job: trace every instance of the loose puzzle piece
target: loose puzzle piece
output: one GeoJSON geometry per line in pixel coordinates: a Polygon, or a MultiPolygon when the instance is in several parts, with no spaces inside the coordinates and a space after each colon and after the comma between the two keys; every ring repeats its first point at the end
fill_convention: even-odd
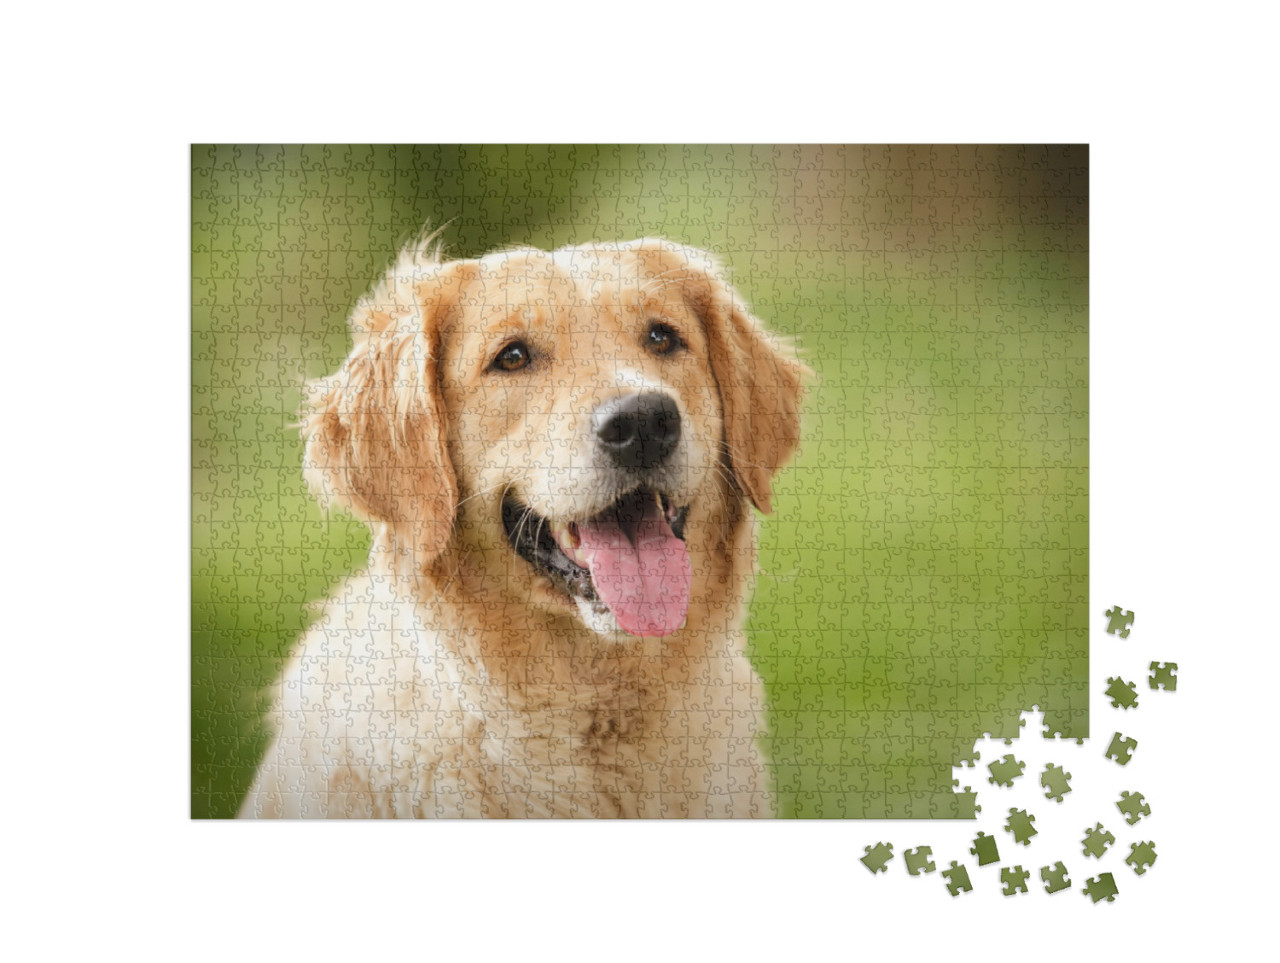
{"type": "Polygon", "coordinates": [[[877,843],[875,847],[864,846],[865,856],[860,859],[873,874],[880,872],[887,872],[887,864],[893,858],[892,843],[877,843]]]}
{"type": "Polygon", "coordinates": [[[931,847],[923,846],[918,848],[904,851],[904,857],[909,875],[916,876],[923,874],[932,873],[936,870],[936,866],[930,858],[932,853],[931,847]]]}
{"type": "Polygon", "coordinates": [[[1137,740],[1126,737],[1117,731],[1113,736],[1106,752],[1106,758],[1112,759],[1121,766],[1127,765],[1131,758],[1133,752],[1138,746],[1137,740]]]}
{"type": "Polygon", "coordinates": [[[1136,685],[1117,677],[1112,677],[1107,680],[1109,685],[1105,692],[1112,700],[1112,706],[1117,708],[1122,707],[1126,709],[1137,706],[1137,701],[1136,685]]]}
{"type": "Polygon", "coordinates": [[[1154,843],[1150,841],[1131,844],[1131,853],[1125,860],[1126,864],[1131,865],[1136,875],[1142,875],[1155,863],[1157,856],[1154,843]]]}
{"type": "Polygon", "coordinates": [[[1045,891],[1051,894],[1070,888],[1071,882],[1067,874],[1067,870],[1063,862],[1057,861],[1052,868],[1047,866],[1040,869],[1040,876],[1045,885],[1045,891]]]}
{"type": "Polygon", "coordinates": [[[1176,691],[1177,685],[1177,663],[1160,663],[1153,661],[1150,666],[1149,688],[1154,689],[1163,689],[1167,691],[1176,691]]]}
{"type": "Polygon", "coordinates": [[[1104,828],[1101,823],[1097,823],[1095,829],[1085,829],[1085,836],[1082,841],[1084,855],[1101,859],[1110,845],[1115,842],[1115,836],[1104,828]]]}
{"type": "Polygon", "coordinates": [[[1012,869],[1004,867],[1001,871],[1001,881],[1004,887],[1002,892],[1006,896],[1013,896],[1017,891],[1024,894],[1028,892],[1027,880],[1030,875],[1030,871],[1025,870],[1019,865],[1015,865],[1012,869]]]}
{"type": "Polygon", "coordinates": [[[1121,638],[1127,638],[1135,618],[1133,611],[1126,611],[1117,606],[1105,612],[1109,621],[1106,631],[1110,634],[1117,635],[1121,638]]]}
{"type": "Polygon", "coordinates": [[[1002,760],[989,764],[992,775],[988,782],[1003,786],[1012,786],[1014,780],[1022,775],[1026,764],[1019,761],[1011,754],[1006,754],[1002,760]]]}
{"type": "Polygon", "coordinates": [[[1141,793],[1125,791],[1121,793],[1121,798],[1117,803],[1117,808],[1126,815],[1126,820],[1129,825],[1135,825],[1142,817],[1151,815],[1151,808],[1141,793]]]}
{"type": "Polygon", "coordinates": [[[974,845],[969,852],[977,857],[979,866],[985,865],[999,861],[999,857],[996,839],[980,831],[974,841],[974,845]]]}
{"type": "Polygon", "coordinates": [[[1082,891],[1092,898],[1094,904],[1104,899],[1112,903],[1118,891],[1111,873],[1100,873],[1098,877],[1088,880],[1082,891]]]}
{"type": "Polygon", "coordinates": [[[950,869],[942,871],[942,875],[948,880],[946,884],[948,890],[953,897],[958,896],[961,891],[967,892],[972,890],[967,870],[964,866],[959,865],[957,861],[952,861],[950,869]]]}
{"type": "Polygon", "coordinates": [[[1061,803],[1065,794],[1070,792],[1071,788],[1068,781],[1071,777],[1070,773],[1064,772],[1063,768],[1055,764],[1049,763],[1041,777],[1041,786],[1046,789],[1045,797],[1061,803]]]}
{"type": "Polygon", "coordinates": [[[1024,810],[1019,810],[1011,808],[1009,817],[1006,821],[1006,829],[1014,836],[1015,841],[1024,845],[1029,845],[1030,837],[1037,834],[1037,830],[1032,825],[1035,819],[1034,815],[1030,815],[1024,810]]]}

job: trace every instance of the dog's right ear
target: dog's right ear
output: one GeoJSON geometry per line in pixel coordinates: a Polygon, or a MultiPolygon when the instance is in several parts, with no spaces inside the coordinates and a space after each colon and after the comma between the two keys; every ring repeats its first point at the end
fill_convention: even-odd
{"type": "Polygon", "coordinates": [[[354,310],[350,321],[357,344],[338,373],[313,384],[303,423],[305,446],[304,477],[322,505],[340,504],[365,521],[387,523],[398,555],[411,552],[411,565],[418,571],[443,551],[450,537],[458,502],[456,478],[447,452],[447,425],[439,380],[441,323],[456,303],[456,284],[448,284],[447,272],[432,262],[416,263],[407,251],[378,286],[354,310]]]}

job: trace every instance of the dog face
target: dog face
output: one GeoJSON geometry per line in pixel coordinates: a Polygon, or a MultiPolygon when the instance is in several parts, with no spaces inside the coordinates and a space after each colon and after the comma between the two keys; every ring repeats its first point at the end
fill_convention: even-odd
{"type": "Polygon", "coordinates": [[[660,240],[544,251],[520,250],[443,264],[420,248],[406,253],[352,316],[357,345],[341,373],[318,384],[307,426],[308,479],[321,498],[342,504],[381,526],[399,556],[416,569],[476,566],[541,607],[572,614],[604,637],[664,636],[679,630],[694,603],[696,557],[709,543],[696,532],[723,516],[726,499],[747,497],[762,511],[770,510],[770,479],[796,445],[801,364],[787,358],[743,308],[709,255],[660,240]]]}

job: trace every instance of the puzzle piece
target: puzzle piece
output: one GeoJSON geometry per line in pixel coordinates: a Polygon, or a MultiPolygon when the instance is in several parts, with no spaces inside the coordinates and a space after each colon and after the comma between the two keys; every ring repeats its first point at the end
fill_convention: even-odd
{"type": "Polygon", "coordinates": [[[1122,707],[1126,709],[1137,706],[1138,701],[1135,684],[1126,681],[1118,677],[1111,677],[1107,679],[1109,685],[1104,693],[1112,699],[1112,706],[1117,708],[1122,707]]]}
{"type": "Polygon", "coordinates": [[[953,897],[958,896],[961,891],[967,892],[973,890],[966,868],[952,860],[950,869],[942,871],[942,875],[947,879],[946,887],[953,897]]]}
{"type": "Polygon", "coordinates": [[[1097,823],[1094,829],[1085,829],[1085,836],[1082,841],[1084,855],[1100,859],[1105,853],[1110,845],[1115,842],[1115,836],[1104,828],[1101,823],[1097,823]]]}
{"type": "Polygon", "coordinates": [[[977,857],[979,866],[985,865],[1000,861],[995,837],[987,836],[984,832],[980,831],[974,841],[974,845],[969,852],[977,857]]]}
{"type": "Polygon", "coordinates": [[[916,849],[906,850],[903,855],[906,863],[908,874],[914,876],[931,873],[936,870],[936,866],[930,858],[932,854],[932,847],[922,846],[916,849]]]}
{"type": "Polygon", "coordinates": [[[1109,873],[1100,873],[1098,877],[1088,880],[1086,885],[1081,891],[1091,897],[1094,904],[1104,899],[1112,903],[1118,892],[1113,876],[1109,873]]]}
{"type": "Polygon", "coordinates": [[[1138,747],[1138,741],[1124,736],[1117,731],[1113,736],[1106,752],[1105,757],[1113,760],[1121,766],[1127,765],[1131,758],[1133,751],[1138,747]]]}
{"type": "Polygon", "coordinates": [[[1177,685],[1177,679],[1176,672],[1178,668],[1177,663],[1162,663],[1151,661],[1150,666],[1149,689],[1162,689],[1166,691],[1176,691],[1177,685]]]}
{"type": "Polygon", "coordinates": [[[1131,843],[1131,854],[1125,859],[1126,864],[1131,865],[1136,875],[1142,875],[1156,862],[1157,854],[1153,842],[1146,841],[1139,843],[1131,843]]]}
{"type": "Polygon", "coordinates": [[[1002,892],[1006,896],[1013,896],[1017,891],[1024,894],[1028,892],[1027,880],[1030,875],[1030,871],[1024,870],[1022,866],[1016,865],[1012,868],[1002,868],[1001,873],[1001,881],[1004,887],[1002,892]]]}
{"type": "Polygon", "coordinates": [[[1121,793],[1121,798],[1117,803],[1117,808],[1126,815],[1126,820],[1129,825],[1135,825],[1142,817],[1151,815],[1151,808],[1141,793],[1125,791],[1121,793]]]}
{"type": "Polygon", "coordinates": [[[1035,819],[1034,815],[1030,815],[1024,810],[1019,810],[1011,808],[1009,816],[1006,821],[1006,829],[1014,836],[1015,841],[1024,845],[1029,845],[1030,837],[1036,835],[1038,831],[1031,826],[1035,819]]]}
{"type": "Polygon", "coordinates": [[[1125,611],[1118,605],[1106,612],[1108,623],[1107,630],[1108,634],[1117,635],[1121,638],[1127,638],[1130,633],[1130,628],[1134,621],[1134,613],[1130,611],[1125,611]]]}
{"type": "Polygon", "coordinates": [[[874,848],[870,846],[864,846],[865,856],[860,859],[873,874],[880,872],[887,872],[887,865],[893,856],[892,843],[877,843],[874,848]]]}
{"type": "Polygon", "coordinates": [[[1068,781],[1072,774],[1064,772],[1063,768],[1055,764],[1049,763],[1041,777],[1041,785],[1046,790],[1045,797],[1062,803],[1064,795],[1072,791],[1068,781]]]}
{"type": "Polygon", "coordinates": [[[1011,754],[1006,754],[1002,760],[988,764],[992,775],[988,782],[1007,787],[1012,785],[1014,780],[1022,775],[1026,764],[1019,761],[1011,754]]]}
{"type": "MultiPolygon", "coordinates": [[[[960,791],[952,790],[958,800],[960,808],[964,811],[972,811],[974,814],[982,812],[982,807],[976,803],[977,793],[969,786],[964,786],[960,791]]],[[[958,780],[953,780],[953,786],[959,786],[958,780]]]]}
{"type": "Polygon", "coordinates": [[[1063,862],[1059,861],[1052,867],[1045,866],[1040,868],[1040,876],[1045,885],[1045,891],[1051,894],[1070,888],[1071,882],[1067,874],[1068,872],[1063,862]]]}

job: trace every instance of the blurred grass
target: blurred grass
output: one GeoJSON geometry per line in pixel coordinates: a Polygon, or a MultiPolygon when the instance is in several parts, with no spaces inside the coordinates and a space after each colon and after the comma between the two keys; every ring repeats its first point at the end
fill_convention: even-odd
{"type": "Polygon", "coordinates": [[[261,695],[308,619],[306,606],[364,561],[366,528],[339,515],[325,522],[302,486],[300,442],[292,426],[303,380],[336,370],[348,350],[345,314],[403,241],[427,224],[444,224],[451,256],[475,256],[508,244],[558,245],[658,234],[716,252],[730,268],[735,284],[772,329],[795,337],[818,377],[807,398],[804,449],[777,482],[776,512],[763,525],[760,578],[749,619],[753,657],[770,699],[770,750],[784,815],[875,818],[972,815],[971,803],[952,792],[950,768],[980,734],[1012,732],[1020,710],[1038,704],[1066,735],[1087,735],[1088,508],[1088,151],[1082,147],[197,147],[192,150],[192,815],[233,816],[264,747],[261,695]]]}

